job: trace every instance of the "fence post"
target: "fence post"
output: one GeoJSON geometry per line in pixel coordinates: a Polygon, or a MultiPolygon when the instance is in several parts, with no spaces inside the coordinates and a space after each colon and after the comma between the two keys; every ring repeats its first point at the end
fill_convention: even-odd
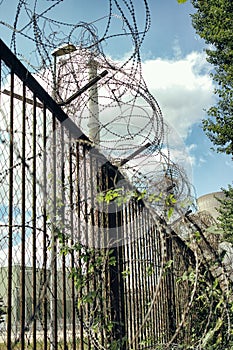
{"type": "Polygon", "coordinates": [[[168,316],[168,327],[169,325],[168,333],[169,339],[173,335],[176,329],[176,307],[175,290],[175,286],[173,266],[173,250],[172,237],[170,232],[165,232],[166,250],[166,259],[168,266],[167,264],[166,279],[167,298],[168,316]]]}
{"type": "MultiPolygon", "coordinates": [[[[122,208],[118,206],[115,202],[111,202],[108,207],[108,230],[109,228],[108,243],[113,244],[111,257],[115,258],[115,265],[109,265],[110,283],[109,289],[110,295],[111,320],[113,324],[112,333],[112,338],[110,341],[118,342],[118,350],[126,350],[126,345],[123,339],[125,336],[125,316],[124,307],[125,309],[124,300],[124,283],[122,274],[123,268],[123,257],[122,234],[122,208]]],[[[120,173],[113,167],[108,163],[103,166],[103,174],[106,181],[107,189],[112,189],[116,187],[116,184],[119,180],[120,173]]]]}

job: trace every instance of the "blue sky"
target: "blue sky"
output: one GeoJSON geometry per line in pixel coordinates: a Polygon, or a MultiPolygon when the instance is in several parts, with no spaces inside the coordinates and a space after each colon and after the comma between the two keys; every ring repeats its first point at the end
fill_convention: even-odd
{"type": "MultiPolygon", "coordinates": [[[[152,22],[150,30],[147,34],[141,49],[144,76],[150,90],[157,100],[162,110],[165,119],[180,137],[180,142],[185,145],[190,155],[189,162],[192,169],[192,182],[195,187],[197,197],[210,192],[218,191],[232,182],[233,165],[230,157],[216,153],[211,150],[212,145],[205,135],[201,128],[201,119],[206,117],[204,110],[214,103],[213,84],[209,76],[211,68],[206,62],[203,50],[205,46],[204,42],[196,35],[191,23],[190,13],[194,11],[189,1],[182,5],[177,4],[177,0],[149,0],[152,22]]],[[[81,21],[90,22],[108,15],[109,9],[107,0],[64,0],[44,15],[57,20],[70,23],[76,23],[81,21]]],[[[19,1],[11,0],[9,5],[9,0],[1,0],[0,5],[1,37],[9,46],[12,32],[2,22],[13,25],[17,5],[19,1]]],[[[107,54],[119,59],[126,56],[130,52],[131,44],[129,38],[114,38],[103,44],[103,48],[107,54]]],[[[32,41],[17,34],[18,52],[22,52],[28,59],[33,60],[33,54],[28,54],[35,49],[32,41]]],[[[55,1],[39,0],[35,1],[31,0],[31,10],[37,2],[37,12],[39,13],[57,2],[55,1]]],[[[143,25],[143,0],[134,0],[139,27],[143,25]]],[[[111,34],[122,30],[122,23],[116,15],[112,20],[111,34]]],[[[22,10],[20,14],[18,28],[22,28],[27,23],[29,14],[22,10]]],[[[106,28],[107,17],[95,23],[101,37],[101,32],[106,28]]],[[[33,35],[28,30],[27,35],[33,35]]]]}

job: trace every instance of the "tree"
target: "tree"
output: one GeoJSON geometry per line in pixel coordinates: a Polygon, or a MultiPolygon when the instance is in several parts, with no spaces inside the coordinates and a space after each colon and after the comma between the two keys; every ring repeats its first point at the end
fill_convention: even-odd
{"type": "MultiPolygon", "coordinates": [[[[207,59],[215,68],[212,76],[216,84],[215,94],[219,97],[216,105],[212,107],[207,111],[209,118],[203,121],[203,128],[207,135],[216,147],[216,151],[233,155],[233,4],[232,0],[192,0],[193,5],[197,11],[192,17],[194,27],[199,35],[210,45],[206,51],[207,55],[207,59]]],[[[233,243],[233,188],[229,185],[228,189],[223,189],[225,196],[224,200],[220,200],[221,206],[219,211],[220,215],[219,219],[221,228],[223,231],[223,238],[229,242],[233,243]]]]}
{"type": "Polygon", "coordinates": [[[210,108],[207,113],[210,118],[203,121],[203,128],[207,135],[216,147],[216,151],[233,155],[233,79],[233,0],[192,0],[193,5],[197,11],[192,17],[193,25],[198,35],[205,40],[208,45],[210,45],[206,51],[207,55],[207,60],[213,65],[215,69],[212,76],[216,84],[215,94],[219,97],[216,105],[210,108]]]}
{"type": "Polygon", "coordinates": [[[224,195],[225,193],[225,198],[221,199],[218,200],[221,204],[219,211],[220,215],[219,219],[220,223],[220,227],[222,228],[223,232],[223,239],[233,244],[233,187],[230,185],[228,185],[228,189],[223,189],[224,195]]]}

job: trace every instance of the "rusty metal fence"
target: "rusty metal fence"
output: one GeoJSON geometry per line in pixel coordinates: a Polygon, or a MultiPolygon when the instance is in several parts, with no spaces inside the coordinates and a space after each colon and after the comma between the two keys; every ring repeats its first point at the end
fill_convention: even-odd
{"type": "Polygon", "coordinates": [[[0,184],[0,292],[6,312],[4,320],[0,325],[0,349],[154,349],[170,340],[178,325],[188,296],[188,284],[178,285],[177,280],[195,261],[194,255],[174,232],[166,228],[166,223],[150,211],[140,199],[132,198],[122,201],[104,201],[101,195],[110,189],[122,188],[126,191],[129,186],[123,175],[98,152],[71,120],[4,44],[0,41],[1,104],[0,109],[0,184]]]}

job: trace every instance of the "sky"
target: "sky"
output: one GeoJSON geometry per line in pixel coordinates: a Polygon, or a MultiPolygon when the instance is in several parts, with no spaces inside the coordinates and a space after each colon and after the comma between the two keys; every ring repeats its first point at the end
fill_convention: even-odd
{"type": "MultiPolygon", "coordinates": [[[[205,110],[215,103],[214,85],[209,75],[212,68],[207,62],[204,50],[206,46],[202,39],[197,36],[192,26],[190,14],[195,12],[189,0],[186,4],[179,5],[176,0],[148,0],[151,14],[151,26],[141,48],[142,65],[144,78],[150,91],[159,103],[165,120],[183,144],[189,155],[189,162],[191,167],[190,180],[194,186],[197,197],[212,192],[220,191],[222,187],[226,188],[232,181],[233,164],[231,158],[223,154],[219,154],[211,150],[213,146],[204,133],[201,126],[201,120],[207,116],[205,110]]],[[[105,29],[109,10],[107,0],[64,0],[49,11],[49,16],[66,23],[89,22],[102,18],[104,18],[96,23],[100,34],[105,29]]],[[[0,5],[0,21],[1,38],[9,47],[12,31],[4,23],[13,25],[16,13],[16,7],[19,1],[11,0],[9,5],[9,0],[1,0],[0,5]]],[[[115,38],[102,45],[105,52],[114,59],[122,59],[129,54],[131,47],[129,41],[115,38]]],[[[17,49],[22,51],[29,61],[31,58],[31,41],[17,35],[17,49]]],[[[144,17],[143,0],[134,0],[138,24],[142,26],[144,17]]],[[[30,2],[36,4],[38,13],[57,1],[39,0],[30,2]]],[[[122,23],[117,16],[113,18],[111,31],[114,34],[122,23]]],[[[22,12],[19,18],[19,28],[23,27],[28,21],[28,15],[22,12]]],[[[33,33],[28,32],[29,36],[33,33]]]]}

